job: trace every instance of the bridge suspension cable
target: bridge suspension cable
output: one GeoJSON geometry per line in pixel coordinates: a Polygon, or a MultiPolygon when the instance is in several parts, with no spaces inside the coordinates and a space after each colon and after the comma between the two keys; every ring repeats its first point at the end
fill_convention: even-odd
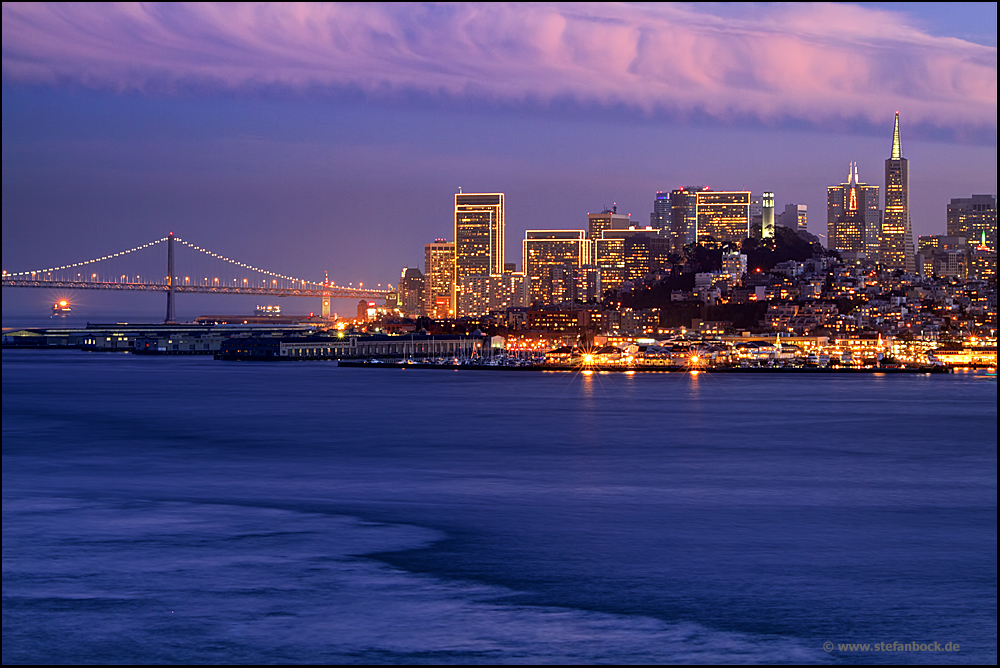
{"type": "Polygon", "coordinates": [[[194,250],[205,254],[213,258],[247,269],[280,279],[319,287],[323,287],[322,283],[307,280],[284,275],[255,267],[223,256],[214,252],[186,241],[178,237],[174,237],[174,241],[182,244],[194,250]]]}
{"type": "Polygon", "coordinates": [[[63,271],[96,263],[113,259],[148,248],[167,241],[168,237],[163,238],[120,252],[89,260],[51,268],[11,273],[4,271],[3,276],[11,278],[63,271]]]}

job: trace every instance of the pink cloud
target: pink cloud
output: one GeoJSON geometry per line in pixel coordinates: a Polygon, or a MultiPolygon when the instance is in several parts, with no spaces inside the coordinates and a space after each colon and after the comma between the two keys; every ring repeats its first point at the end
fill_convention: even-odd
{"type": "Polygon", "coordinates": [[[905,112],[909,124],[923,122],[946,128],[973,127],[997,128],[997,48],[922,33],[893,12],[852,5],[782,4],[757,7],[750,18],[723,19],[694,5],[494,4],[427,5],[327,4],[3,4],[3,74],[8,81],[51,83],[70,82],[91,87],[164,93],[195,86],[243,89],[276,84],[293,89],[348,86],[379,95],[416,91],[457,98],[504,101],[571,99],[589,105],[626,105],[645,112],[703,112],[723,119],[735,114],[754,116],[766,122],[789,117],[816,123],[847,118],[883,122],[897,109],[905,112]]]}

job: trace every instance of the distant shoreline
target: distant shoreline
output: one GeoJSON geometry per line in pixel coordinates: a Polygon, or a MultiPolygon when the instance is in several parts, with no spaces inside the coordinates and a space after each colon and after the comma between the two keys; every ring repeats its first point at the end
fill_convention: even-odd
{"type": "Polygon", "coordinates": [[[515,366],[468,364],[436,364],[393,362],[373,362],[361,360],[340,360],[338,366],[350,368],[459,370],[512,371],[535,371],[621,373],[637,372],[646,373],[753,373],[761,374],[784,373],[856,374],[861,373],[903,374],[952,373],[951,369],[942,366],[914,367],[733,367],[717,367],[693,368],[654,366],[606,366],[600,365],[572,366],[545,364],[530,366],[515,366]]]}

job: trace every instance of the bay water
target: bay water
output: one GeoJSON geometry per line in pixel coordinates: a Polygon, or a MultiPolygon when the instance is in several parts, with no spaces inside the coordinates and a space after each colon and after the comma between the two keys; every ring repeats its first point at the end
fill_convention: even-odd
{"type": "Polygon", "coordinates": [[[335,362],[229,363],[202,357],[149,357],[69,351],[3,351],[3,663],[298,663],[996,663],[996,381],[982,372],[903,376],[866,375],[600,374],[338,368],[335,362]]]}

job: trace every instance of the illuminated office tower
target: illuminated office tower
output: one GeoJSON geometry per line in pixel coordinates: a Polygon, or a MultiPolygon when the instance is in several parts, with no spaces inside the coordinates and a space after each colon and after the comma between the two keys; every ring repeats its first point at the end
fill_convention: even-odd
{"type": "Polygon", "coordinates": [[[624,282],[641,280],[654,273],[666,271],[670,265],[669,256],[671,241],[666,232],[649,227],[644,229],[608,230],[604,232],[602,238],[596,241],[597,266],[601,273],[601,289],[611,289],[620,287],[624,282]]]}
{"type": "MultiPolygon", "coordinates": [[[[455,263],[454,284],[457,290],[463,278],[471,276],[486,276],[502,274],[504,270],[504,193],[457,193],[455,197],[455,263]]],[[[457,293],[452,303],[458,305],[457,293]]],[[[466,315],[459,310],[456,316],[466,315]]]]}
{"type": "Polygon", "coordinates": [[[672,228],[672,212],[671,195],[670,191],[658,191],[655,196],[653,210],[650,215],[650,226],[656,229],[663,230],[667,235],[672,228]]]}
{"type": "Polygon", "coordinates": [[[671,209],[670,240],[672,249],[676,252],[681,252],[685,244],[696,242],[697,216],[697,192],[709,189],[706,187],[688,186],[671,191],[670,196],[671,209]]]}
{"type": "Polygon", "coordinates": [[[914,273],[916,269],[909,206],[909,183],[908,160],[902,157],[899,130],[899,115],[896,111],[893,139],[890,158],[885,161],[885,203],[882,230],[880,259],[883,265],[889,269],[901,269],[908,273],[914,273]]]}
{"type": "Polygon", "coordinates": [[[512,307],[528,306],[526,287],[527,283],[523,274],[514,272],[504,272],[503,274],[487,276],[476,275],[464,277],[460,282],[458,291],[459,297],[458,310],[466,316],[479,317],[487,315],[492,311],[505,310],[512,307]]]}
{"type": "Polygon", "coordinates": [[[566,264],[566,265],[550,267],[551,284],[549,304],[560,304],[578,302],[586,302],[599,299],[601,291],[600,271],[593,265],[578,266],[566,264]]]}
{"type": "Polygon", "coordinates": [[[578,268],[584,265],[590,264],[592,241],[586,238],[587,232],[580,230],[527,230],[523,243],[523,264],[524,274],[528,282],[529,300],[530,304],[553,304],[553,298],[562,301],[561,294],[553,295],[552,270],[567,265],[578,268]]]}
{"type": "Polygon", "coordinates": [[[600,271],[595,265],[587,265],[580,268],[576,275],[576,283],[573,298],[582,302],[595,301],[600,300],[603,289],[601,282],[600,271]]]}
{"type": "Polygon", "coordinates": [[[615,289],[619,287],[627,280],[626,258],[626,238],[621,235],[615,235],[603,238],[594,241],[595,248],[596,264],[600,274],[602,287],[606,289],[615,289]]]}
{"type": "Polygon", "coordinates": [[[437,319],[442,319],[454,317],[455,310],[452,301],[454,294],[453,284],[455,272],[455,242],[448,242],[443,239],[437,239],[433,243],[425,244],[425,264],[424,275],[425,287],[424,308],[427,316],[437,319]]]}
{"type": "Polygon", "coordinates": [[[629,215],[621,214],[617,214],[617,207],[615,206],[611,209],[606,209],[598,214],[592,214],[588,213],[588,227],[586,239],[591,240],[591,256],[587,262],[591,264],[596,264],[596,257],[594,254],[594,242],[602,237],[604,231],[612,229],[628,229],[632,224],[629,215]]]}
{"type": "Polygon", "coordinates": [[[882,211],[879,207],[879,186],[860,183],[856,163],[850,163],[847,182],[828,187],[828,209],[827,248],[843,252],[864,252],[867,258],[874,261],[878,260],[881,242],[882,211]]]}
{"type": "Polygon", "coordinates": [[[958,236],[965,237],[970,245],[981,244],[996,254],[997,244],[996,196],[990,195],[974,195],[970,198],[953,198],[947,208],[947,232],[949,236],[958,236]]]}
{"type": "Polygon", "coordinates": [[[863,214],[863,210],[859,209],[857,202],[857,188],[849,188],[848,201],[845,205],[845,211],[839,215],[833,226],[834,249],[842,253],[853,253],[856,255],[865,252],[865,222],[863,214]]]}
{"type": "Polygon", "coordinates": [[[696,239],[700,244],[710,237],[721,243],[740,243],[751,235],[750,222],[750,191],[701,191],[696,194],[697,212],[696,239]]]}
{"type": "Polygon", "coordinates": [[[773,238],[775,233],[774,230],[775,221],[774,208],[774,192],[764,192],[762,196],[762,207],[761,234],[762,238],[767,239],[773,238]]]}
{"type": "Polygon", "coordinates": [[[418,316],[424,314],[425,286],[424,276],[418,268],[404,268],[401,273],[401,277],[397,289],[397,301],[398,307],[406,316],[418,316]]]}
{"type": "Polygon", "coordinates": [[[588,213],[588,228],[586,238],[593,240],[601,238],[603,231],[609,229],[628,229],[632,224],[630,216],[626,214],[618,214],[616,206],[611,209],[606,209],[598,214],[594,214],[588,213]]]}

